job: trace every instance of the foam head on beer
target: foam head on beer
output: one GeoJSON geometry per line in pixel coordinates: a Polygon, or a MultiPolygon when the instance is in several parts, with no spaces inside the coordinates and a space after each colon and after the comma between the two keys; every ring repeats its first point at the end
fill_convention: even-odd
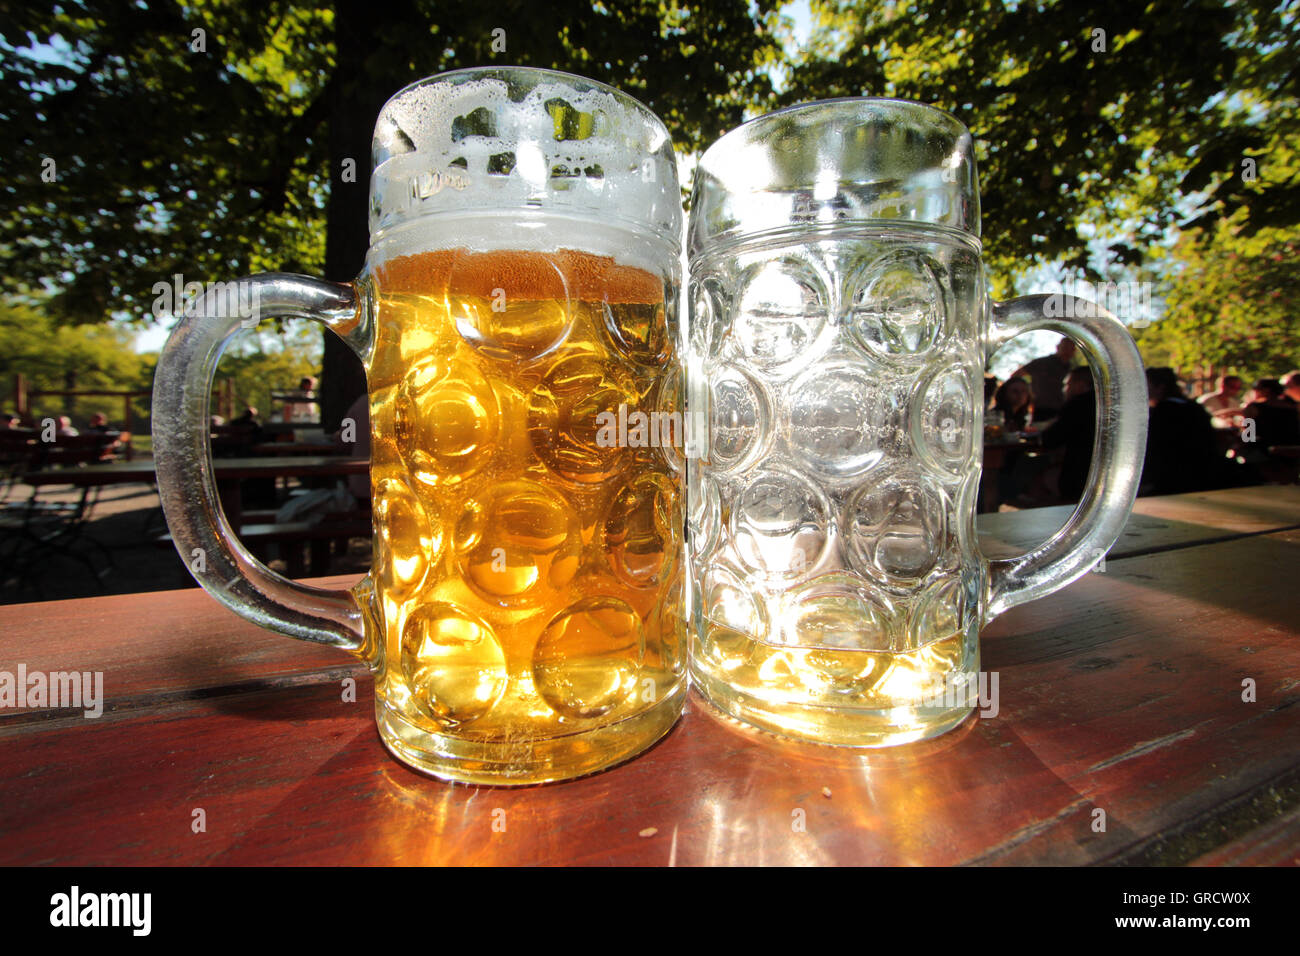
{"type": "MultiPolygon", "coordinates": [[[[459,224],[457,235],[481,248],[555,248],[558,240],[586,235],[579,223],[592,220],[679,245],[682,215],[675,157],[667,131],[650,110],[632,98],[603,84],[566,74],[507,68],[453,72],[423,80],[400,91],[385,105],[375,126],[370,221],[372,243],[403,225],[441,215],[487,214],[492,221],[469,236],[459,224]]],[[[428,219],[423,226],[440,229],[442,223],[428,219]]]]}

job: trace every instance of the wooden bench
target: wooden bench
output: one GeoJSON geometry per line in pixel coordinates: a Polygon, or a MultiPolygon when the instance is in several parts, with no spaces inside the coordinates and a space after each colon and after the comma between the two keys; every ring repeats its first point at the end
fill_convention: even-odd
{"type": "Polygon", "coordinates": [[[56,435],[52,442],[36,440],[31,447],[32,454],[31,467],[40,468],[55,466],[75,466],[114,461],[118,459],[117,449],[130,439],[130,434],[116,431],[88,432],[75,435],[56,435]]]}

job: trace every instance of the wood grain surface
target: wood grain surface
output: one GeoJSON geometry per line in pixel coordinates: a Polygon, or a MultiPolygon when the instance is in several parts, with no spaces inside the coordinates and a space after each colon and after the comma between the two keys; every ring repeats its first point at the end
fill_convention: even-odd
{"type": "MultiPolygon", "coordinates": [[[[1295,864],[1300,851],[1300,595],[1300,494],[1288,487],[1140,501],[1125,551],[1113,550],[1104,571],[993,621],[982,635],[982,669],[999,673],[999,709],[931,742],[868,752],[794,744],[723,719],[692,695],[682,721],[655,748],[618,768],[577,781],[519,789],[450,785],[423,777],[388,757],[374,727],[369,676],[351,657],[260,631],[194,590],[0,608],[0,668],[104,670],[108,705],[94,721],[65,712],[0,710],[0,863],[5,864],[941,864],[1295,864]],[[357,701],[343,700],[342,681],[356,679],[357,701]],[[204,833],[191,829],[199,808],[207,821],[204,833]],[[1246,679],[1254,681],[1255,701],[1242,700],[1246,679]]],[[[1052,516],[1028,512],[992,517],[997,540],[1033,542],[1052,516]]]]}

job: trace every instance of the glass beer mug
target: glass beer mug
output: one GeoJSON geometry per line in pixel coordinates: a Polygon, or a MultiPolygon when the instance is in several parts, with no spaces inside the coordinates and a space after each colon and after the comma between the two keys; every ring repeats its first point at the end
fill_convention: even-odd
{"type": "Polygon", "coordinates": [[[692,680],[720,711],[778,734],[828,744],[876,747],[935,736],[963,721],[977,700],[978,634],[984,624],[1013,606],[1044,596],[1086,573],[1115,541],[1131,510],[1145,445],[1146,397],[1140,357],[1120,321],[1092,304],[1041,295],[990,303],[981,261],[979,206],[972,138],[956,118],[920,104],[882,99],[843,99],[798,106],[763,116],[726,134],[701,156],[688,229],[690,315],[686,361],[686,402],[706,433],[687,460],[692,680]],[[983,373],[987,359],[1006,340],[1029,329],[1049,329],[1073,337],[1094,371],[1098,404],[1095,455],[1088,487],[1075,513],[1053,538],[1019,558],[989,561],[978,549],[974,520],[981,467],[983,373]]]}
{"type": "Polygon", "coordinates": [[[374,673],[377,722],[382,742],[403,762],[438,777],[475,783],[526,784],[578,776],[629,758],[665,734],[680,714],[686,689],[682,503],[672,450],[622,434],[615,425],[655,407],[670,365],[678,360],[681,204],[674,153],[665,126],[644,105],[603,84],[551,71],[509,68],[458,71],[422,80],[394,95],[376,122],[370,201],[370,246],[363,274],[348,286],[280,273],[244,279],[260,316],[313,317],[344,338],[365,364],[369,396],[374,563],[371,572],[350,591],[325,590],[284,579],[249,555],[217,504],[206,426],[212,377],[221,349],[246,322],[209,293],[190,308],[170,338],[157,374],[153,408],[159,490],[176,547],[203,587],[239,615],[294,637],[347,649],[363,658],[374,673]]]}

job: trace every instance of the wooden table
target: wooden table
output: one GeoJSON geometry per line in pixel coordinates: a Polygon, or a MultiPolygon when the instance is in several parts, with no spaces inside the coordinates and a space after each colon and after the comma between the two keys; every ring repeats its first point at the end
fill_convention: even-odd
{"type": "MultiPolygon", "coordinates": [[[[217,482],[263,477],[303,477],[348,475],[368,472],[368,459],[337,455],[294,456],[286,459],[258,457],[218,458],[213,460],[217,482]]],[[[156,471],[153,459],[147,459],[64,469],[47,469],[25,473],[22,480],[32,485],[55,485],[68,484],[80,487],[128,483],[152,483],[156,481],[156,471]]]]}
{"type": "MultiPolygon", "coordinates": [[[[240,481],[245,479],[291,477],[303,478],[320,477],[342,477],[357,474],[368,474],[369,459],[337,455],[304,455],[302,456],[219,458],[213,460],[214,473],[223,509],[232,527],[240,527],[242,516],[240,481]]],[[[147,459],[88,466],[83,468],[45,469],[24,474],[22,480],[33,486],[56,485],[71,485],[85,489],[115,484],[156,483],[155,461],[147,459]]]]}
{"type": "Polygon", "coordinates": [[[1000,474],[1009,456],[1013,451],[1041,453],[1042,447],[1038,434],[1033,434],[1010,442],[1004,438],[995,440],[985,440],[982,447],[981,472],[981,483],[979,491],[979,509],[981,513],[996,513],[1001,502],[1000,489],[1000,474]]]}
{"type": "Polygon", "coordinates": [[[264,442],[251,446],[248,450],[255,455],[262,456],[319,456],[337,455],[340,449],[340,445],[329,442],[264,442]]]}
{"type": "MultiPolygon", "coordinates": [[[[374,730],[368,672],[339,652],[303,645],[243,623],[198,590],[0,607],[0,670],[103,670],[108,707],[97,721],[46,710],[0,712],[0,864],[67,863],[617,863],[621,864],[1296,863],[1300,847],[1300,487],[1268,487],[1144,500],[1102,572],[994,621],[983,634],[983,668],[1000,674],[1000,712],[926,743],[868,753],[788,743],[716,716],[692,695],[681,723],[655,748],[621,767],[580,780],[520,790],[447,785],[418,775],[388,758],[374,730]],[[357,701],[346,701],[340,685],[356,679],[357,701]],[[1256,700],[1241,700],[1246,678],[1254,681],[1256,700]],[[202,810],[207,829],[194,833],[195,810],[202,810]],[[1104,809],[1106,830],[1093,829],[1104,809]]],[[[1066,508],[981,518],[990,553],[1034,543],[1065,519],[1066,508]]]]}

